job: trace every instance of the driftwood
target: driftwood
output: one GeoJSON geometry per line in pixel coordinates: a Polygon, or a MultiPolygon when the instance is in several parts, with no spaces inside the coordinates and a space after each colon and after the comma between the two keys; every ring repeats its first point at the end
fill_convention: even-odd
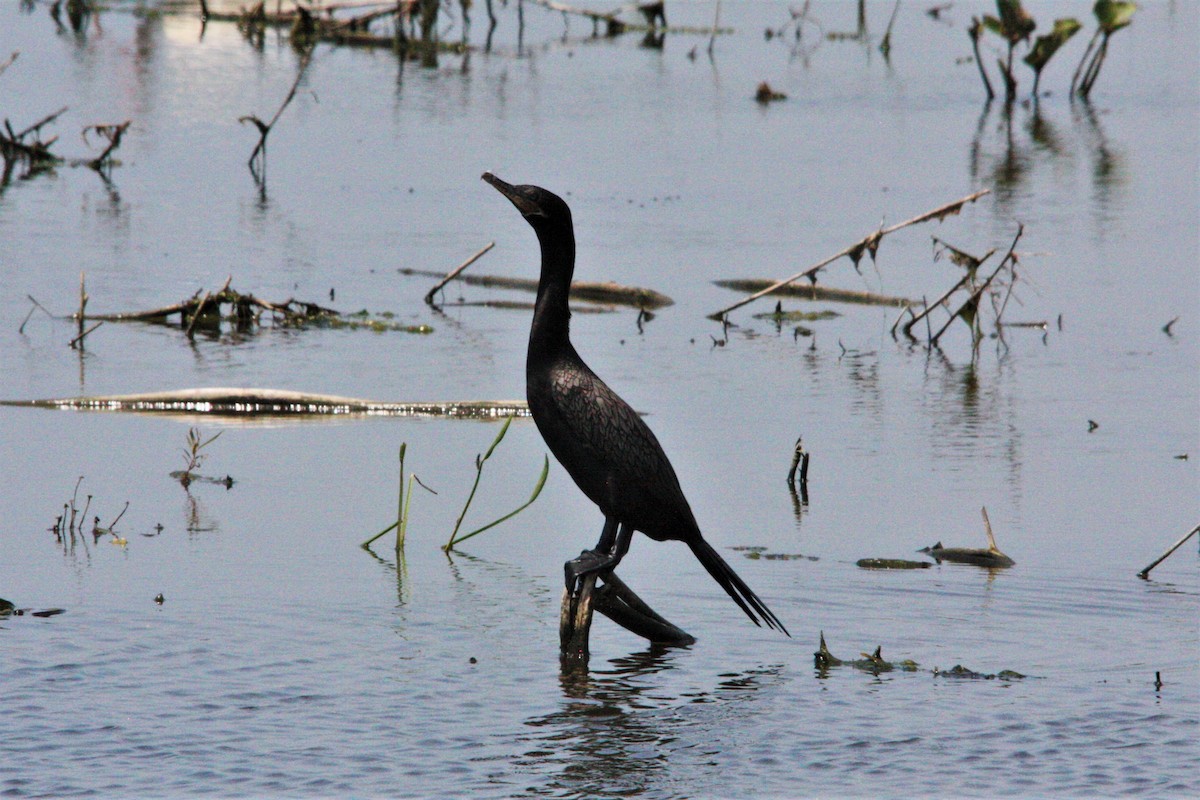
{"type": "MultiPolygon", "coordinates": [[[[231,307],[231,316],[241,328],[261,323],[263,314],[269,313],[274,321],[285,326],[298,327],[309,325],[348,329],[367,329],[378,332],[395,331],[424,334],[434,330],[428,324],[406,325],[395,322],[390,316],[372,317],[364,311],[346,315],[314,302],[290,299],[278,302],[272,302],[232,289],[230,277],[217,292],[198,290],[191,298],[165,306],[145,310],[110,313],[86,313],[88,299],[81,274],[79,309],[68,317],[78,323],[80,335],[84,336],[94,328],[84,331],[85,321],[166,323],[170,317],[177,315],[186,335],[191,339],[197,327],[214,326],[223,318],[220,307],[225,304],[231,307]]],[[[28,297],[35,307],[45,309],[32,297],[28,297]]]]}
{"type": "Polygon", "coordinates": [[[1148,580],[1150,571],[1169,556],[1189,539],[1200,531],[1200,524],[1192,529],[1173,545],[1162,555],[1138,573],[1138,577],[1148,580]]]}
{"type": "Polygon", "coordinates": [[[0,405],[65,410],[135,412],[161,414],[205,414],[240,417],[255,416],[399,416],[477,418],[499,418],[515,415],[528,416],[527,404],[522,401],[385,402],[358,398],[271,389],[207,387],[163,392],[31,400],[0,400],[0,405]]]}
{"type": "Polygon", "coordinates": [[[484,255],[494,247],[495,243],[493,240],[450,272],[428,291],[423,300],[429,305],[434,305],[433,299],[436,293],[450,281],[454,279],[472,264],[484,255]]]}
{"type": "Polygon", "coordinates": [[[949,548],[943,547],[940,541],[931,547],[922,548],[919,552],[927,553],[939,563],[943,561],[958,563],[964,563],[993,568],[1004,568],[1012,566],[1016,563],[1009,557],[999,550],[996,544],[985,506],[981,509],[988,545],[987,549],[958,548],[949,548]]]}
{"type": "Polygon", "coordinates": [[[773,292],[802,278],[814,278],[820,270],[839,258],[846,256],[852,260],[856,268],[864,252],[869,253],[873,259],[883,237],[906,227],[934,219],[941,220],[948,216],[959,214],[964,205],[989,193],[988,188],[967,196],[886,228],[881,228],[865,236],[860,240],[816,264],[789,277],[773,283],[766,287],[737,302],[709,315],[711,319],[721,320],[728,313],[773,292]]]}
{"type": "MultiPolygon", "coordinates": [[[[575,300],[617,304],[651,310],[672,305],[674,301],[669,297],[650,289],[623,286],[612,282],[584,282],[574,281],[571,286],[570,297],[575,300]]],[[[476,275],[458,275],[453,278],[470,285],[537,292],[538,280],[498,276],[476,275]]],[[[404,268],[399,270],[401,274],[420,277],[443,278],[442,273],[404,268]]]]}
{"type": "Polygon", "coordinates": [[[614,574],[608,573],[603,577],[604,583],[598,587],[595,574],[585,577],[577,594],[564,589],[560,618],[560,656],[565,661],[586,661],[589,655],[588,644],[593,611],[598,611],[619,625],[653,643],[686,646],[693,644],[695,639],[654,611],[614,574]]]}
{"type": "Polygon", "coordinates": [[[817,284],[803,285],[780,285],[773,281],[762,279],[731,279],[713,281],[716,286],[742,292],[754,292],[761,296],[765,288],[775,295],[793,297],[810,300],[874,305],[903,306],[921,305],[921,301],[907,298],[877,294],[869,292],[834,288],[817,284]]]}
{"type": "MultiPolygon", "coordinates": [[[[211,11],[206,0],[199,0],[201,22],[234,22],[248,39],[260,41],[265,28],[289,28],[291,41],[298,46],[307,47],[317,40],[341,45],[390,48],[402,53],[408,49],[410,41],[406,28],[417,9],[415,2],[351,2],[301,6],[298,2],[291,8],[268,11],[263,1],[235,12],[211,11]],[[394,18],[395,33],[390,35],[375,34],[370,31],[371,22],[388,18],[394,18]],[[350,9],[371,9],[361,14],[342,19],[334,19],[333,12],[350,9]]],[[[462,54],[470,49],[465,43],[427,39],[416,42],[412,55],[418,57],[418,50],[435,50],[462,54]]]]}

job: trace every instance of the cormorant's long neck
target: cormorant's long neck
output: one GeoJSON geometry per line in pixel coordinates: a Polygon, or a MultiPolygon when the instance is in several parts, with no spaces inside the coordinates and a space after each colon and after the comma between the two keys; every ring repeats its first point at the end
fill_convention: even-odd
{"type": "Polygon", "coordinates": [[[572,229],[568,226],[566,230],[539,230],[538,235],[541,251],[541,271],[529,343],[529,359],[557,354],[565,346],[569,346],[569,312],[568,297],[575,263],[575,243],[572,229]]]}

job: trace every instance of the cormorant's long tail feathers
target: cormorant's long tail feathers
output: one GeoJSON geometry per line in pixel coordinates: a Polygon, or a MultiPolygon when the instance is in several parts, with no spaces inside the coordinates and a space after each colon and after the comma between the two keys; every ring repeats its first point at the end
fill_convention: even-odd
{"type": "Polygon", "coordinates": [[[766,624],[770,628],[779,630],[790,637],[790,633],[774,614],[711,546],[702,538],[687,542],[692,551],[709,573],[741,608],[756,625],[766,624]]]}

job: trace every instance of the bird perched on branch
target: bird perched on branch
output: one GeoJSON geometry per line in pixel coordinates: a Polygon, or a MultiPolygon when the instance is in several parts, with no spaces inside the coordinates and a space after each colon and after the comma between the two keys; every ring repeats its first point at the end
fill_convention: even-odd
{"type": "Polygon", "coordinates": [[[709,573],[755,623],[788,633],[781,622],[703,537],[666,454],[643,419],[584,363],[570,342],[568,296],[575,263],[575,243],[571,210],[560,197],[542,188],[529,185],[512,186],[489,172],[481,177],[511,201],[536,232],[541,248],[541,272],[528,347],[526,369],[527,399],[532,416],[548,447],[586,496],[598,506],[606,518],[598,545],[563,565],[567,590],[576,592],[583,576],[610,573],[627,553],[633,533],[638,530],[656,541],[684,541],[709,573]]]}

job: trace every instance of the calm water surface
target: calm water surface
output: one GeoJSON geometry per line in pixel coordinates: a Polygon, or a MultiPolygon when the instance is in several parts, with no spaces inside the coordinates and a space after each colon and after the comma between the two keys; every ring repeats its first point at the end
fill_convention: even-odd
{"type": "MultiPolygon", "coordinates": [[[[790,628],[792,640],[753,628],[680,546],[637,540],[620,573],[658,609],[699,638],[694,648],[657,652],[603,620],[594,626],[591,671],[563,674],[555,657],[562,562],[595,541],[602,520],[556,465],[532,508],[447,558],[441,551],[496,425],[435,419],[253,424],[0,408],[0,598],[63,615],[0,619],[0,794],[7,796],[821,796],[1195,796],[1200,723],[1199,564],[1194,540],[1141,581],[1133,575],[1200,519],[1199,134],[1200,8],[1194,3],[1146,3],[1116,37],[1090,106],[1069,103],[1065,89],[1091,29],[1090,2],[1026,4],[1041,26],[1070,13],[1088,22],[1046,72],[1040,108],[985,106],[964,27],[990,4],[957,4],[938,21],[905,4],[896,19],[890,63],[872,46],[822,38],[855,27],[850,4],[814,3],[799,47],[761,34],[790,20],[785,3],[725,3],[713,60],[705,38],[670,33],[661,49],[641,47],[638,35],[591,41],[589,25],[527,4],[519,48],[514,3],[501,10],[492,53],[444,58],[436,71],[400,65],[390,53],[321,47],[272,137],[265,191],[246,170],[255,135],[238,116],[271,116],[294,81],[299,57],[280,36],[255,49],[232,27],[122,2],[78,33],[56,30],[45,5],[0,4],[0,60],[22,53],[0,77],[0,112],[18,131],[61,107],[55,153],[87,157],[83,126],[133,120],[110,180],[67,164],[0,192],[0,398],[22,399],[207,386],[260,386],[400,400],[520,398],[529,312],[468,306],[433,312],[420,301],[431,282],[397,270],[448,270],[491,240],[497,245],[472,271],[533,278],[538,254],[531,230],[478,174],[542,184],[566,196],[576,214],[580,278],[649,286],[675,299],[639,330],[634,311],[575,316],[576,347],[648,419],[671,456],[706,534],[790,628]],[[957,267],[932,257],[931,233],[973,253],[1007,248],[1021,223],[1021,283],[1007,319],[1050,323],[984,341],[975,357],[961,324],[933,353],[890,337],[895,309],[790,303],[840,312],[806,338],[754,316],[768,301],[733,313],[727,333],[705,316],[737,298],[713,279],[789,276],[868,233],[984,187],[993,192],[957,217],[885,238],[877,264],[834,263],[822,280],[846,288],[934,298],[959,278],[957,267]],[[432,335],[320,330],[184,335],[171,327],[105,324],[72,351],[73,324],[29,312],[28,294],[59,315],[75,309],[81,270],[95,312],[161,307],[223,283],[277,302],[291,296],[433,326],[432,335]],[[913,557],[926,544],[982,547],[981,505],[1016,567],[999,573],[953,565],[885,574],[856,568],[859,557],[913,557]],[[396,448],[406,441],[409,467],[440,494],[415,493],[405,558],[398,564],[386,539],[374,557],[356,546],[395,517],[396,448]],[[58,543],[49,528],[79,482],[97,516],[126,539],[58,543]],[[173,482],[189,425],[221,433],[200,472],[235,479],[234,487],[173,482]],[[819,632],[842,659],[866,651],[919,662],[920,672],[814,671],[819,632]],[[808,505],[798,506],[783,481],[796,436],[813,452],[808,505]],[[1025,680],[967,680],[933,673],[960,664],[987,674],[1015,669],[1025,680]],[[765,108],[750,99],[763,79],[789,98],[765,108]]],[[[466,524],[484,522],[525,502],[546,451],[532,423],[518,419],[490,462],[466,524]]],[[[527,295],[456,285],[446,301],[527,300],[527,295]]],[[[672,24],[709,25],[714,7],[668,3],[672,24]]],[[[867,7],[876,43],[892,4],[867,7]]],[[[473,10],[472,40],[483,44],[486,13],[473,10]]]]}

